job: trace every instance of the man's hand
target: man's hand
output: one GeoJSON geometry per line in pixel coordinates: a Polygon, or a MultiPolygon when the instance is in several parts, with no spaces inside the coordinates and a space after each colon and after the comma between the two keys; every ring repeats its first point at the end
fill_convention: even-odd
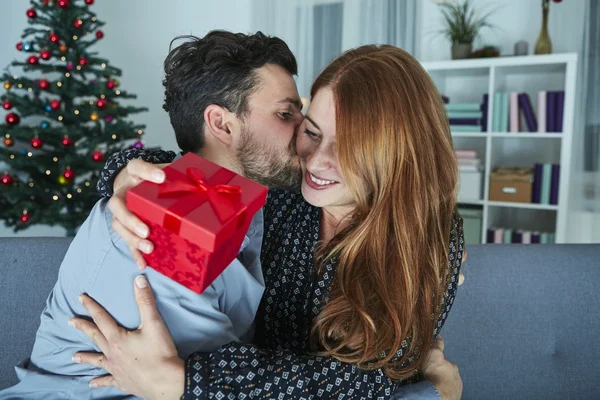
{"type": "Polygon", "coordinates": [[[458,367],[451,362],[445,359],[443,351],[444,349],[444,343],[442,338],[438,336],[431,348],[422,370],[423,378],[431,382],[436,388],[443,400],[460,400],[462,395],[463,386],[458,367]]]}
{"type": "Polygon", "coordinates": [[[134,259],[140,269],[144,269],[146,265],[141,252],[148,254],[152,252],[154,248],[152,243],[145,239],[150,235],[149,227],[131,212],[126,208],[126,195],[128,190],[144,180],[150,181],[156,183],[162,183],[165,179],[165,175],[162,169],[170,164],[152,164],[136,159],[130,161],[126,167],[117,175],[114,181],[113,188],[114,193],[108,203],[108,206],[113,216],[112,227],[128,244],[134,259]]]}
{"type": "MultiPolygon", "coordinates": [[[[467,253],[466,249],[463,249],[463,251],[461,259],[461,267],[464,266],[467,260],[467,253]]],[[[462,271],[462,268],[461,269],[461,273],[460,271],[459,276],[458,284],[459,286],[463,284],[464,282],[465,277],[462,271]]]]}
{"type": "Polygon", "coordinates": [[[141,326],[136,331],[128,331],[118,326],[114,319],[97,303],[87,295],[81,295],[80,300],[93,319],[93,323],[83,318],[74,318],[69,321],[70,325],[80,330],[94,341],[103,353],[93,353],[79,352],[72,357],[75,362],[89,364],[106,370],[110,375],[93,379],[90,383],[90,387],[106,387],[113,386],[126,393],[148,399],[179,399],[183,394],[185,383],[185,372],[184,361],[180,359],[172,338],[156,307],[154,297],[145,277],[140,275],[135,281],[135,297],[139,308],[141,319],[141,326]]]}

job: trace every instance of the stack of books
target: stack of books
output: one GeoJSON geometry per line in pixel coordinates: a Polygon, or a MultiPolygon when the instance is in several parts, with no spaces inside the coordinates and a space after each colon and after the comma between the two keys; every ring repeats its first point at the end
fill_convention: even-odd
{"type": "Polygon", "coordinates": [[[480,132],[485,131],[483,123],[484,114],[482,110],[482,105],[478,103],[446,103],[445,107],[449,121],[451,132],[480,132]]]}
{"type": "Polygon", "coordinates": [[[513,92],[494,92],[494,101],[492,125],[492,131],[497,132],[562,132],[563,128],[564,100],[565,91],[539,91],[537,94],[537,116],[534,111],[530,97],[527,93],[513,92]]]}
{"type": "Polygon", "coordinates": [[[555,243],[555,233],[521,230],[516,230],[492,227],[487,230],[487,243],[502,244],[520,243],[525,244],[551,244],[555,243]]]}
{"type": "Polygon", "coordinates": [[[480,172],[482,165],[482,161],[478,156],[476,150],[470,149],[465,149],[461,150],[455,150],[455,152],[459,167],[459,170],[465,172],[480,172]]]}
{"type": "Polygon", "coordinates": [[[460,183],[459,196],[459,201],[467,201],[480,200],[482,195],[482,172],[482,161],[478,156],[476,150],[455,150],[456,155],[459,167],[460,183]]]}
{"type": "Polygon", "coordinates": [[[534,172],[532,194],[532,203],[543,204],[557,205],[559,196],[559,186],[560,166],[559,164],[541,163],[534,164],[534,172]]]}

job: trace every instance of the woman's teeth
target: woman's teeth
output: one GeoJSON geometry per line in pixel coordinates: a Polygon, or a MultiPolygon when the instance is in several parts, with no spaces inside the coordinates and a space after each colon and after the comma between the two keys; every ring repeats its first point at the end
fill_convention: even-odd
{"type": "Polygon", "coordinates": [[[337,183],[336,181],[331,181],[318,179],[315,177],[310,173],[309,172],[310,180],[319,185],[326,185],[330,184],[337,183]]]}

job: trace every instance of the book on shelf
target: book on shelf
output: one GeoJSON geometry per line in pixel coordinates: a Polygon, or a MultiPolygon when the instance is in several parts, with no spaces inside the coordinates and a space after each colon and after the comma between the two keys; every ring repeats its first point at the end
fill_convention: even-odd
{"type": "Polygon", "coordinates": [[[532,197],[532,203],[539,204],[558,205],[559,193],[560,164],[540,163],[536,163],[534,166],[534,171],[532,197]]]}
{"type": "Polygon", "coordinates": [[[518,100],[519,92],[511,92],[509,96],[509,116],[510,114],[509,128],[510,132],[519,132],[521,129],[520,125],[519,112],[519,104],[518,100]]]}
{"type": "Polygon", "coordinates": [[[554,244],[556,239],[555,233],[515,229],[511,229],[498,227],[492,227],[487,229],[486,242],[492,244],[554,244]]]}
{"type": "Polygon", "coordinates": [[[522,112],[524,118],[526,123],[527,128],[529,132],[538,132],[538,127],[537,120],[535,116],[529,95],[526,93],[518,93],[518,106],[522,112]]]}
{"type": "Polygon", "coordinates": [[[487,132],[488,130],[488,112],[489,98],[489,94],[485,93],[482,100],[481,109],[483,115],[482,120],[482,132],[487,132]]]}
{"type": "Polygon", "coordinates": [[[564,106],[564,91],[550,91],[542,90],[537,93],[537,116],[533,106],[529,94],[524,92],[518,92],[514,91],[509,93],[500,91],[494,93],[494,103],[492,117],[492,131],[497,132],[512,132],[514,133],[526,131],[531,132],[551,132],[555,133],[562,132],[563,128],[564,106]]]}

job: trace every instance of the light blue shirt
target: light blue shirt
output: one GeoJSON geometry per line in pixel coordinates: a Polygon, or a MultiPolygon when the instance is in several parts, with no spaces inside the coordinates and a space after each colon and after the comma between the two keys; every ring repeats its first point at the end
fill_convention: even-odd
{"type": "MultiPolygon", "coordinates": [[[[58,280],[47,300],[30,359],[23,361],[16,368],[20,383],[0,393],[0,399],[114,399],[133,398],[114,388],[91,389],[88,385],[91,379],[106,374],[104,370],[87,365],[74,363],[71,358],[78,351],[100,351],[88,337],[68,324],[70,317],[89,315],[78,301],[78,296],[85,292],[98,302],[123,326],[129,329],[136,329],[140,323],[139,311],[134,298],[133,281],[140,273],[131,255],[127,244],[111,227],[112,216],[107,206],[107,198],[98,202],[72,242],[59,270],[58,280]]],[[[225,270],[203,293],[197,294],[150,268],[144,270],[156,298],[157,306],[173,338],[180,356],[184,359],[194,351],[211,352],[232,341],[247,340],[264,290],[264,283],[260,261],[263,230],[263,215],[260,209],[253,219],[237,258],[225,270]]]]}

